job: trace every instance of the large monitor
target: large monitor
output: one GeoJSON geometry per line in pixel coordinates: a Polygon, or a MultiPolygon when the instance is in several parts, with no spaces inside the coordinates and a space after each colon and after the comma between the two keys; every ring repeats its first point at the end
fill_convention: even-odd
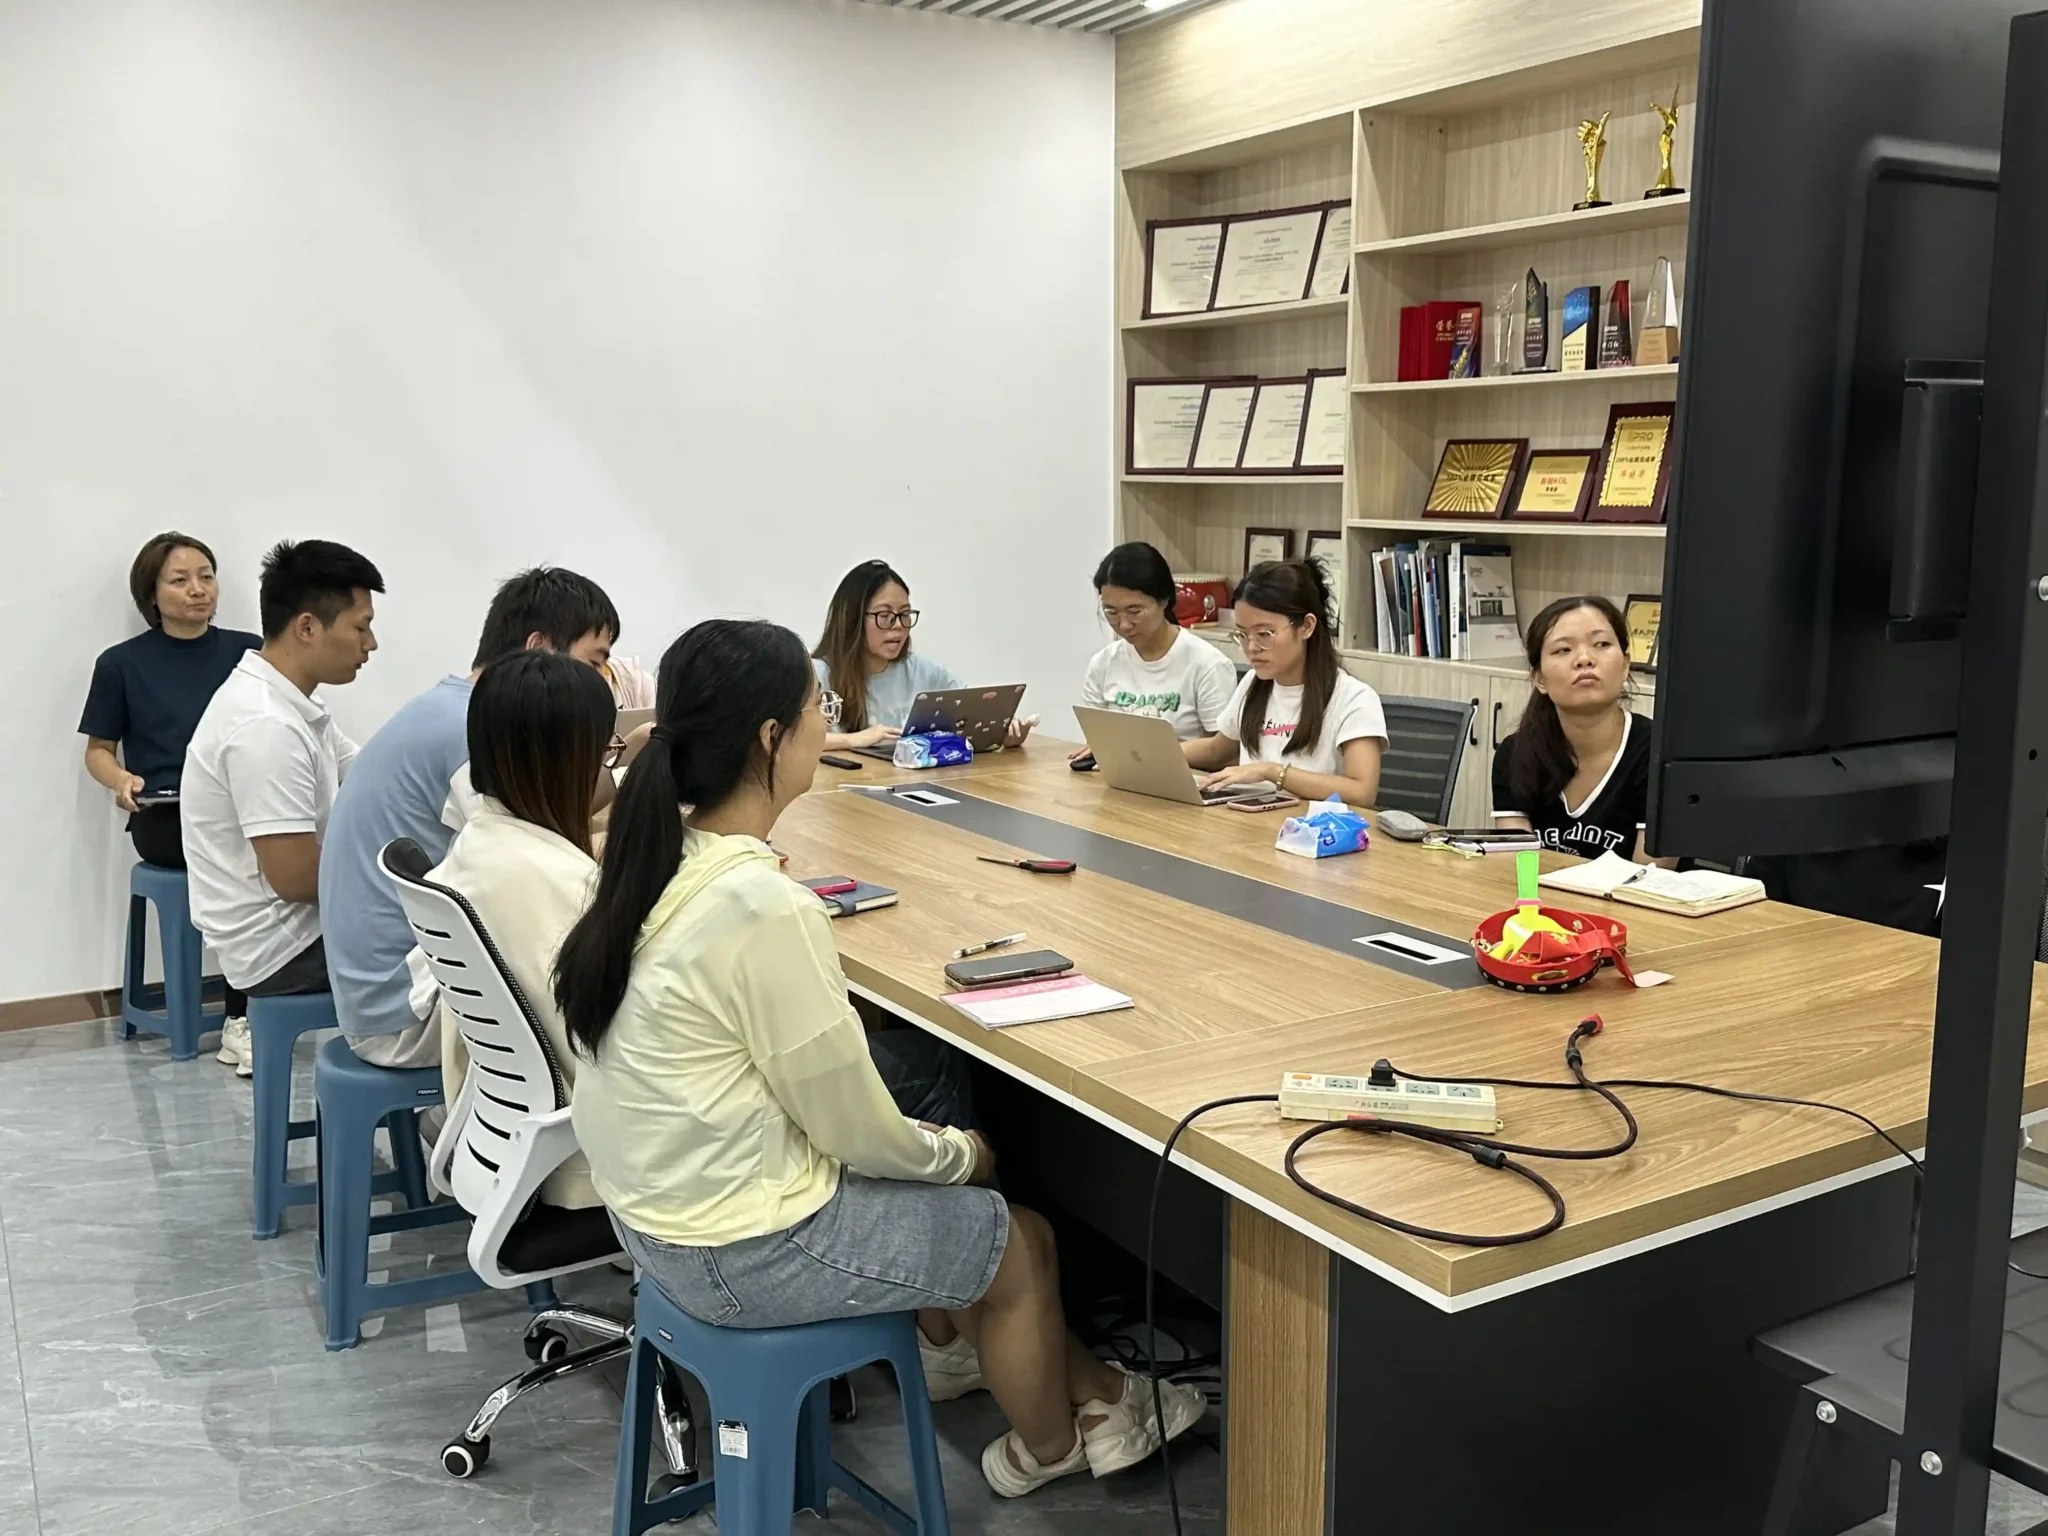
{"type": "Polygon", "coordinates": [[[1706,0],[1703,41],[1658,688],[1648,841],[1657,853],[1802,854],[1911,842],[1947,831],[1976,450],[1979,362],[1998,305],[1989,280],[2008,32],[2013,15],[2035,7],[2006,0],[1706,0]]]}

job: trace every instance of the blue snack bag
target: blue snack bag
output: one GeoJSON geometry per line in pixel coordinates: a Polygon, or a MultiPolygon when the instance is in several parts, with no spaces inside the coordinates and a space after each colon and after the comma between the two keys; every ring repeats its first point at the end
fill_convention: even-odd
{"type": "Polygon", "coordinates": [[[1364,816],[1349,808],[1335,795],[1300,817],[1289,817],[1282,825],[1275,846],[1278,850],[1309,858],[1326,858],[1362,851],[1368,847],[1370,825],[1364,816]]]}

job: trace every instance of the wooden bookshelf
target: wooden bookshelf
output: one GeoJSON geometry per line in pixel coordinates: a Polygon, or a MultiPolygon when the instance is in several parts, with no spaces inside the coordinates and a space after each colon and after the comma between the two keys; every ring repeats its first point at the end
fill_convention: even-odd
{"type": "Polygon", "coordinates": [[[1474,378],[1371,382],[1351,385],[1353,395],[1392,395],[1452,392],[1503,388],[1520,389],[1528,388],[1614,386],[1656,378],[1676,381],[1678,364],[1650,365],[1524,374],[1482,375],[1474,378]]]}
{"type": "Polygon", "coordinates": [[[1283,303],[1155,317],[1127,323],[1122,329],[1127,333],[1150,333],[1162,331],[1212,330],[1315,316],[1341,317],[1348,308],[1348,294],[1332,297],[1307,299],[1283,303]]]}
{"type": "Polygon", "coordinates": [[[1667,529],[1662,525],[1610,523],[1583,523],[1500,520],[1454,520],[1435,518],[1366,518],[1346,519],[1346,529],[1413,532],[1428,538],[1473,535],[1494,539],[1535,536],[1556,537],[1608,537],[1664,539],[1667,529]]]}
{"type": "MultiPolygon", "coordinates": [[[[1546,30],[1542,39],[1573,50],[1553,56],[1504,45],[1498,56],[1529,62],[1473,73],[1470,48],[1405,50],[1374,92],[1338,111],[1343,84],[1332,74],[1300,112],[1257,106],[1310,88],[1302,70],[1266,71],[1259,89],[1221,98],[1189,60],[1161,52],[1158,77],[1119,82],[1116,454],[1125,452],[1124,383],[1129,377],[1280,376],[1342,366],[1351,386],[1347,463],[1343,476],[1116,475],[1117,537],[1154,542],[1175,569],[1239,577],[1246,528],[1290,529],[1299,552],[1312,532],[1342,531],[1339,644],[1348,668],[1386,694],[1473,699],[1482,715],[1458,785],[1458,816],[1484,822],[1491,743],[1517,719],[1528,688],[1521,658],[1485,663],[1437,661],[1377,651],[1371,554],[1400,541],[1464,537],[1505,544],[1513,551],[1518,616],[1525,619],[1556,597],[1590,591],[1616,599],[1663,589],[1663,526],[1422,519],[1402,509],[1420,508],[1447,439],[1519,436],[1536,448],[1601,446],[1612,405],[1677,397],[1679,365],[1405,382],[1396,376],[1400,308],[1443,298],[1478,302],[1484,315],[1481,359],[1492,358],[1496,299],[1533,267],[1549,286],[1553,365],[1564,293],[1578,286],[1630,281],[1638,336],[1656,258],[1669,257],[1683,302],[1690,195],[1643,199],[1658,170],[1656,102],[1679,98],[1677,181],[1687,183],[1699,49],[1697,20],[1631,2],[1613,17],[1587,16],[1572,37],[1546,30]],[[1355,232],[1349,291],[1344,297],[1154,319],[1142,317],[1146,220],[1251,212],[1349,197],[1355,232]],[[1611,206],[1575,211],[1586,190],[1576,123],[1611,111],[1601,189],[1611,206]],[[1205,139],[1173,126],[1175,112],[1237,131],[1205,139]],[[1333,497],[1295,494],[1305,485],[1331,486],[1333,497]]],[[[1504,4],[1500,28],[1523,26],[1504,4]]]]}

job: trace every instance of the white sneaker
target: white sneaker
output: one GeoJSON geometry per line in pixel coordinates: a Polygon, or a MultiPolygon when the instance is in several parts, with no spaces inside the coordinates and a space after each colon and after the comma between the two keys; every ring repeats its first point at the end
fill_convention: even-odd
{"type": "Polygon", "coordinates": [[[248,1077],[253,1074],[253,1049],[249,1023],[246,1017],[236,1016],[224,1019],[216,1061],[237,1068],[237,1076],[248,1077]]]}
{"type": "Polygon", "coordinates": [[[1089,1465],[1087,1443],[1078,1433],[1073,1451],[1060,1462],[1050,1465],[1040,1464],[1014,1432],[1010,1431],[988,1445],[980,1458],[985,1479],[994,1492],[1005,1498],[1019,1498],[1059,1478],[1078,1472],[1089,1465]]]}
{"type": "Polygon", "coordinates": [[[931,1344],[919,1334],[920,1352],[929,1399],[935,1403],[951,1401],[985,1387],[977,1352],[965,1335],[957,1335],[951,1343],[941,1346],[931,1344]]]}
{"type": "MultiPolygon", "coordinates": [[[[1090,1401],[1076,1411],[1083,1426],[1100,1415],[1101,1421],[1082,1430],[1083,1442],[1094,1477],[1101,1478],[1144,1461],[1160,1448],[1159,1415],[1155,1410],[1152,1380],[1111,1362],[1125,1377],[1124,1393],[1118,1402],[1090,1401]]],[[[1159,1388],[1168,1440],[1176,1439],[1203,1418],[1208,1402],[1199,1389],[1162,1379],[1159,1388]]]]}

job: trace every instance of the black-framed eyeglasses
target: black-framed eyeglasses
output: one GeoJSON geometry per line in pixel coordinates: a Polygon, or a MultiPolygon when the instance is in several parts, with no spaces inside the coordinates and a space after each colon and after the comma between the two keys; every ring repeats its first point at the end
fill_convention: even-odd
{"type": "Polygon", "coordinates": [[[921,615],[919,610],[912,608],[898,611],[886,609],[867,610],[864,615],[884,631],[897,628],[908,630],[915,627],[921,615]]]}

